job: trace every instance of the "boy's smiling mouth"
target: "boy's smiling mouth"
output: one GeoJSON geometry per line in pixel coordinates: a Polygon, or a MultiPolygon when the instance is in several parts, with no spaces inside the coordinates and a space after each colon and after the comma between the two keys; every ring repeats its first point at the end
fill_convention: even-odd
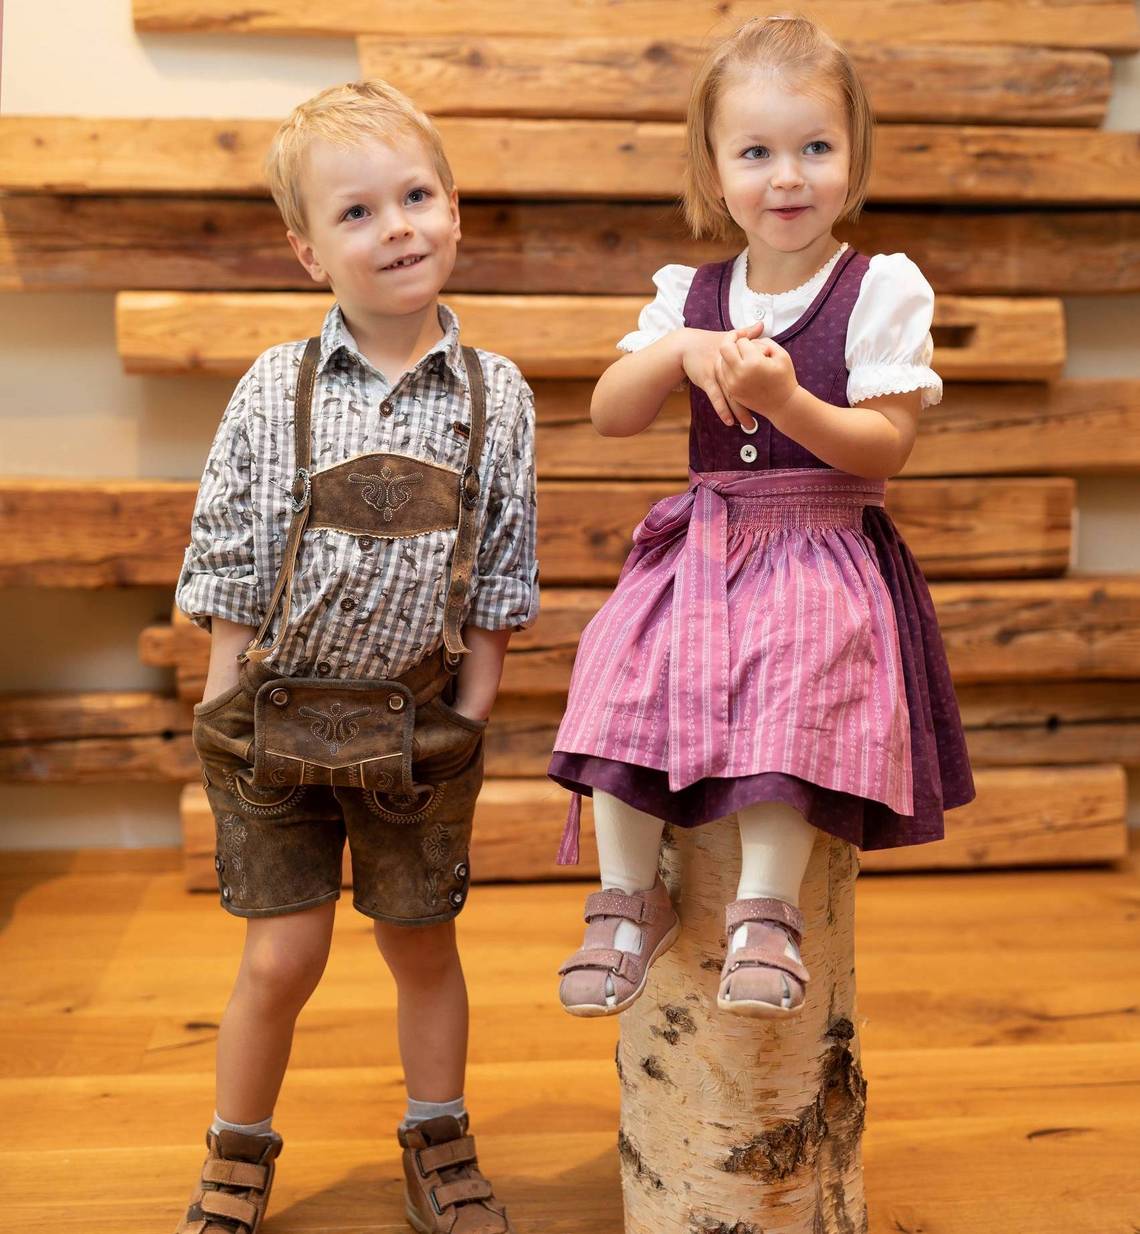
{"type": "Polygon", "coordinates": [[[408,268],[413,266],[424,260],[425,255],[421,254],[410,254],[380,268],[380,272],[384,272],[401,269],[408,268]]]}

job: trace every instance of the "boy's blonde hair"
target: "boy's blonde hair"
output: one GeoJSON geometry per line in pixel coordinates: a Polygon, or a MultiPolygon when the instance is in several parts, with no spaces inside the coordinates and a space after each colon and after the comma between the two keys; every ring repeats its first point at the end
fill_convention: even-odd
{"type": "Polygon", "coordinates": [[[400,138],[413,138],[423,142],[446,193],[453,192],[454,178],[439,135],[431,120],[404,94],[378,78],[328,88],[295,108],[274,136],[264,167],[270,190],[288,229],[299,235],[305,235],[306,219],[300,188],[300,175],[307,149],[315,138],[347,148],[371,137],[388,143],[400,138]]]}
{"type": "Polygon", "coordinates": [[[866,199],[873,149],[873,113],[858,73],[846,52],[812,20],[799,16],[773,16],[750,20],[710,52],[697,73],[690,98],[687,122],[687,153],[683,197],[684,214],[694,236],[726,239],[736,227],[720,194],[711,134],[717,104],[727,82],[735,72],[761,69],[805,92],[833,91],[838,94],[847,119],[850,153],[848,192],[841,219],[855,220],[866,199]]]}

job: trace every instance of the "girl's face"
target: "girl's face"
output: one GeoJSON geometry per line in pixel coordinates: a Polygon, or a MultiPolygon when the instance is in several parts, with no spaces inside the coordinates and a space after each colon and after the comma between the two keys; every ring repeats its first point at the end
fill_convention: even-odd
{"type": "Polygon", "coordinates": [[[845,114],[838,99],[826,94],[795,92],[768,73],[755,71],[733,77],[720,94],[712,127],[712,141],[721,193],[731,216],[745,232],[750,244],[761,243],[781,252],[797,252],[830,232],[842,210],[848,194],[850,150],[845,114]]]}

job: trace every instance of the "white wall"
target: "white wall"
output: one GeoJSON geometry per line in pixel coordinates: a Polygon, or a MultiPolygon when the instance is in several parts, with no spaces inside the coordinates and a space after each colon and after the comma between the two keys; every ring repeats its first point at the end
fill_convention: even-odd
{"type": "MultiPolygon", "coordinates": [[[[196,479],[230,385],[226,381],[125,377],[114,352],[113,295],[102,293],[0,294],[0,473],[196,479]]],[[[131,25],[129,0],[5,0],[0,109],[4,113],[121,116],[278,117],[321,88],[358,75],[351,41],[255,38],[247,36],[137,36],[131,25]]],[[[139,665],[132,649],[141,626],[169,611],[170,589],[147,588],[122,591],[0,590],[8,637],[0,642],[0,689],[164,688],[168,674],[139,665]]],[[[177,843],[177,785],[141,785],[85,787],[0,785],[0,848],[177,843]]],[[[1076,569],[1087,571],[1140,571],[1140,482],[1131,478],[1081,481],[1076,569]]],[[[1067,301],[1071,376],[1140,376],[1140,299],[1101,297],[1067,301]]],[[[1140,60],[1120,61],[1109,127],[1140,130],[1140,60]]],[[[1140,786],[1134,776],[1133,816],[1140,823],[1140,786]]]]}

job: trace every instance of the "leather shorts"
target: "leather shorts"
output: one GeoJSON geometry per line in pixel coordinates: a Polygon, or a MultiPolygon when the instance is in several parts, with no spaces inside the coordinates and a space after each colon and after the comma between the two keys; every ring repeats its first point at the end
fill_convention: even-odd
{"type": "Polygon", "coordinates": [[[216,868],[222,907],[238,917],[262,917],[301,911],[340,897],[343,849],[346,839],[351,853],[354,907],[370,918],[401,924],[424,925],[450,921],[461,911],[470,886],[469,847],[475,803],[483,779],[483,736],[486,723],[463,716],[448,704],[455,681],[449,677],[443,692],[415,705],[412,763],[413,794],[386,794],[376,790],[307,784],[258,789],[252,781],[254,699],[261,683],[278,674],[243,659],[237,685],[194,709],[193,740],[203,768],[203,779],[216,826],[216,868]]]}

